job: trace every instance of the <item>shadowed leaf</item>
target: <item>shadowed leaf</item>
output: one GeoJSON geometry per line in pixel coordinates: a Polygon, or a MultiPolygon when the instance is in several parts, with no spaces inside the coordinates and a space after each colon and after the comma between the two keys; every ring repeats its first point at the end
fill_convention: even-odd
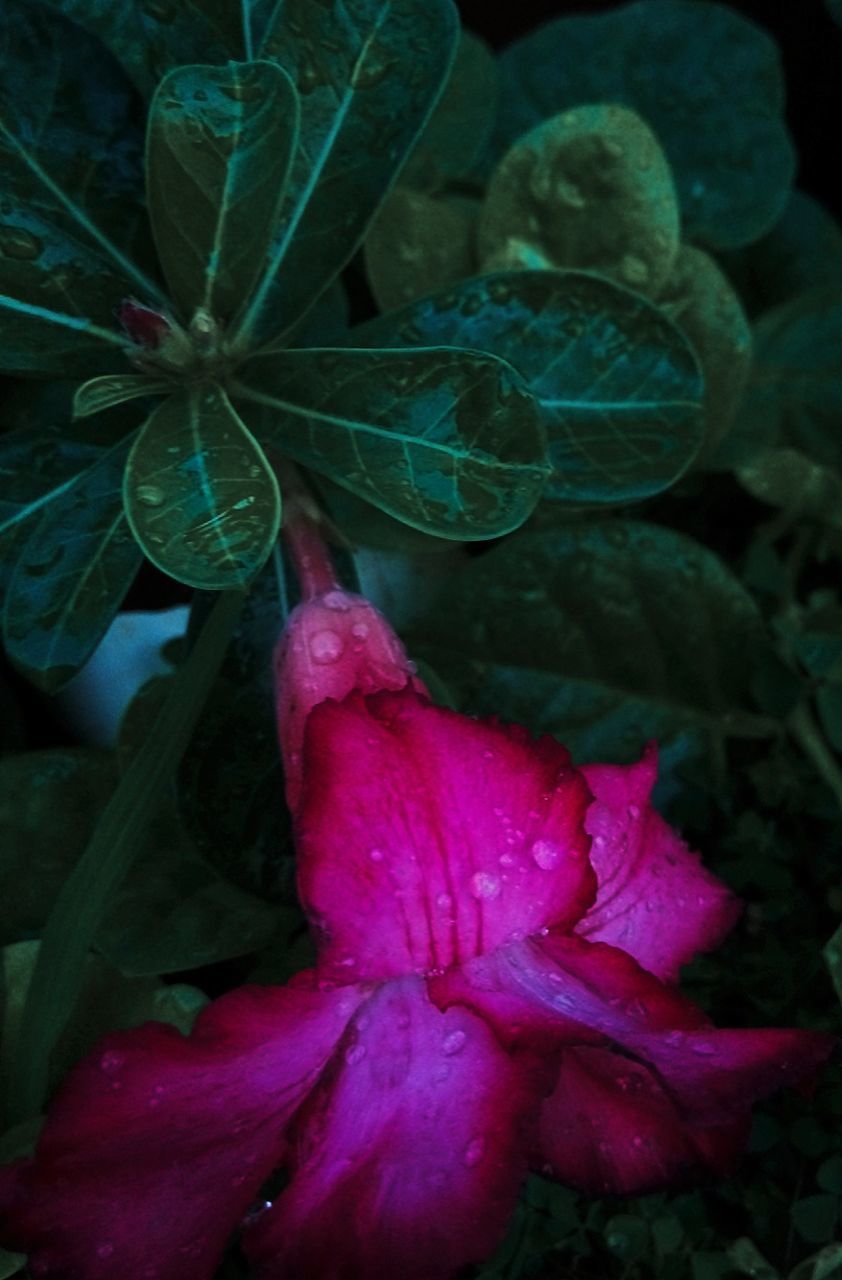
{"type": "Polygon", "coordinates": [[[489,538],[518,526],[534,507],[546,476],[544,442],[533,400],[512,368],[490,356],[439,349],[377,351],[323,349],[296,351],[254,359],[244,366],[236,394],[243,413],[261,442],[334,480],[407,524],[444,537],[471,539],[489,538]]]}

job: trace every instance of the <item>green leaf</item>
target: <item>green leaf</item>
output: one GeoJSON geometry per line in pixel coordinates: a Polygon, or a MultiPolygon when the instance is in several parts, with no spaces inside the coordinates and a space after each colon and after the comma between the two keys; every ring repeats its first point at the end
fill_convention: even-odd
{"type": "MultiPolygon", "coordinates": [[[[197,968],[255,950],[270,940],[277,928],[276,910],[225,880],[198,855],[167,801],[155,817],[137,859],[111,901],[96,935],[96,947],[125,974],[139,976],[197,968]]],[[[84,749],[53,749],[6,757],[0,764],[0,946],[39,934],[65,881],[81,857],[119,777],[114,758],[108,753],[84,749]]]]}
{"type": "Polygon", "coordinates": [[[842,1155],[837,1155],[829,1158],[822,1162],[816,1173],[817,1182],[823,1191],[842,1195],[842,1155]]]}
{"type": "Polygon", "coordinates": [[[152,101],[147,139],[147,183],[152,226],[159,255],[172,295],[188,319],[201,307],[217,321],[227,322],[248,296],[262,266],[278,220],[297,139],[299,110],[296,89],[282,68],[267,62],[229,63],[226,67],[196,66],[177,67],[162,80],[152,101]]]}
{"type": "Polygon", "coordinates": [[[490,352],[504,358],[518,370],[537,400],[548,438],[553,474],[546,488],[546,497],[578,503],[616,502],[644,498],[669,486],[683,473],[697,453],[705,430],[701,412],[702,385],[695,356],[683,334],[654,304],[597,276],[576,272],[537,271],[501,273],[468,281],[352,331],[352,340],[363,345],[450,345],[490,352]]]}
{"type": "Polygon", "coordinates": [[[637,111],[656,133],[672,167],[680,199],[685,236],[729,249],[752,241],[775,223],[785,203],[795,166],[795,154],[783,120],[784,90],[779,51],[764,31],[727,6],[718,3],[690,4],[683,0],[639,0],[603,14],[559,18],[537,28],[505,49],[501,59],[502,89],[497,138],[498,155],[540,121],[584,103],[621,103],[637,111]]]}
{"type": "Polygon", "coordinates": [[[838,1280],[842,1272],[842,1243],[835,1243],[827,1246],[802,1262],[790,1274],[787,1280],[838,1280]]]}
{"type": "Polygon", "coordinates": [[[164,572],[189,585],[207,590],[246,584],[263,565],[279,532],[280,496],[275,476],[260,448],[231,405],[224,390],[212,383],[186,388],[170,397],[152,414],[137,437],[127,463],[124,484],[125,510],[136,538],[151,561],[164,572]]]}
{"type": "Polygon", "coordinates": [[[727,1250],[728,1256],[735,1268],[742,1274],[754,1277],[758,1280],[779,1280],[779,1273],[772,1267],[761,1253],[753,1241],[746,1237],[740,1237],[727,1250]]]}
{"type": "Polygon", "coordinates": [[[148,396],[168,394],[174,389],[172,381],[164,377],[160,378],[145,374],[100,375],[87,380],[78,387],[73,398],[73,419],[77,420],[99,413],[109,408],[148,396]]]}
{"type": "Polygon", "coordinates": [[[836,1195],[822,1193],[806,1197],[796,1202],[791,1208],[791,1218],[796,1231],[808,1242],[816,1244],[826,1243],[833,1238],[840,1211],[840,1202],[836,1195]]]}
{"type": "Polygon", "coordinates": [[[670,275],[680,243],[680,215],[671,170],[657,139],[643,119],[621,105],[578,106],[539,124],[512,146],[491,176],[480,216],[478,238],[480,261],[484,271],[537,265],[597,271],[618,283],[654,297],[670,275]]]}
{"type": "Polygon", "coordinates": [[[753,497],[782,508],[790,518],[800,517],[823,521],[833,527],[842,529],[842,476],[835,469],[817,464],[798,450],[790,448],[775,448],[760,452],[734,471],[740,482],[753,497]]]}
{"type": "Polygon", "coordinates": [[[4,643],[10,659],[42,688],[55,692],[85,663],[115,615],[142,561],[122,511],[121,488],[130,439],[125,439],[106,452],[70,482],[44,509],[21,549],[6,594],[3,622],[4,643]]]}
{"type": "Polygon", "coordinates": [[[751,711],[750,681],[760,656],[771,648],[756,606],[738,581],[710,551],[680,533],[641,522],[618,520],[563,527],[550,532],[517,534],[458,572],[408,638],[409,650],[430,659],[448,682],[458,687],[465,709],[474,714],[494,714],[564,740],[579,761],[635,759],[648,738],[668,743],[719,742],[724,733],[756,732],[761,728],[751,711]]]}
{"type": "Polygon", "coordinates": [[[41,1110],[47,1086],[49,1057],[58,1036],[66,1024],[83,983],[86,958],[113,894],[142,848],[148,827],[189,738],[222,658],[241,605],[241,592],[229,592],[220,596],[213,611],[182,667],[158,717],[103,811],[90,842],[60,892],[43,933],[38,962],[31,982],[10,1074],[9,1108],[11,1120],[25,1119],[41,1110]]]}
{"type": "Polygon", "coordinates": [[[401,183],[420,191],[430,191],[467,175],[489,141],[493,130],[499,93],[499,74],[495,55],[485,41],[469,31],[461,30],[454,60],[443,93],[420,135],[401,174],[401,183]]]}
{"type": "Polygon", "coordinates": [[[151,298],[160,297],[156,284],[134,265],[132,258],[149,238],[143,211],[141,140],[134,97],[118,69],[98,43],[42,6],[11,0],[4,6],[4,25],[0,48],[0,163],[4,172],[0,205],[0,362],[7,369],[60,373],[89,371],[97,351],[106,368],[126,343],[114,327],[113,308],[132,288],[151,298]]]}
{"type": "Polygon", "coordinates": [[[789,444],[804,451],[814,462],[832,467],[840,465],[839,422],[842,415],[842,348],[838,339],[842,323],[842,288],[828,287],[803,294],[765,314],[755,328],[755,363],[745,409],[748,427],[757,446],[767,443],[789,444]]]}
{"type": "Polygon", "coordinates": [[[407,351],[299,350],[254,359],[241,369],[242,381],[233,388],[257,436],[266,445],[322,473],[397,518],[426,532],[457,539],[482,539],[504,533],[522,523],[536,503],[545,478],[544,443],[533,400],[512,368],[490,356],[436,348],[407,351]]]}
{"type": "Polygon", "coordinates": [[[47,0],[48,4],[97,36],[113,53],[142,93],[150,97],[161,79],[172,67],[199,61],[223,62],[229,57],[238,58],[251,56],[245,47],[238,4],[222,0],[127,0],[47,0]]]}
{"type": "Polygon", "coordinates": [[[763,237],[742,249],[721,254],[720,261],[737,288],[750,315],[760,314],[803,293],[830,284],[842,289],[842,228],[830,212],[805,192],[793,189],[781,217],[763,237]]]}
{"type": "Polygon", "coordinates": [[[26,1262],[26,1255],[19,1253],[10,1252],[4,1249],[0,1248],[0,1280],[5,1280],[22,1270],[26,1262]]]}
{"type": "Polygon", "coordinates": [[[405,305],[426,294],[476,272],[475,240],[477,201],[447,196],[432,196],[400,185],[388,196],[369,230],[364,247],[366,272],[374,299],[382,312],[405,305]]]}
{"type": "Polygon", "coordinates": [[[650,1250],[650,1231],[646,1222],[629,1214],[618,1214],[610,1218],[605,1226],[605,1243],[612,1254],[628,1263],[640,1258],[650,1250]]]}
{"type": "Polygon", "coordinates": [[[301,129],[290,181],[273,244],[265,264],[261,284],[236,323],[234,343],[243,352],[268,339],[279,340],[349,260],[432,109],[449,70],[457,37],[458,18],[452,0],[350,0],[346,3],[313,4],[311,0],[288,0],[276,7],[257,56],[277,62],[292,76],[301,100],[301,129]]]}

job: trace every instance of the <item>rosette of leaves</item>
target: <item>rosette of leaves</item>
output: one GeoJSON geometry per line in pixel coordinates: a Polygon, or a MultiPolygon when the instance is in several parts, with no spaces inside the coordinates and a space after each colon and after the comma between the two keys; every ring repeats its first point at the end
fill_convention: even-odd
{"type": "Polygon", "coordinates": [[[456,539],[487,538],[517,527],[534,508],[547,473],[544,436],[532,396],[515,370],[495,355],[425,343],[413,350],[342,349],[334,337],[342,322],[337,280],[435,105],[453,56],[458,24],[452,0],[294,0],[284,5],[75,0],[8,0],[0,24],[0,369],[29,378],[74,379],[73,416],[41,414],[0,438],[0,534],[5,542],[6,646],[14,662],[48,689],[58,687],[85,661],[119,606],[144,554],[163,571],[194,588],[221,589],[248,584],[269,556],[282,516],[275,465],[291,458],[425,533],[456,539]]]}

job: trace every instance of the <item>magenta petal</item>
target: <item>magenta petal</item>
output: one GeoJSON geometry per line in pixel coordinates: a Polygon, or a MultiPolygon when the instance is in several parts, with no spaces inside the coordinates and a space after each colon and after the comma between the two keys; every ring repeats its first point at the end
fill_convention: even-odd
{"type": "Polygon", "coordinates": [[[568,753],[548,738],[534,743],[524,731],[472,719],[434,706],[407,688],[400,692],[319,705],[310,715],[305,742],[305,784],[300,812],[299,885],[303,902],[325,937],[319,971],[368,979],[441,969],[552,924],[577,921],[592,899],[595,886],[583,821],[591,797],[580,774],[570,766],[568,753]]]}
{"type": "Polygon", "coordinates": [[[705,1167],[721,1174],[729,1172],[747,1140],[748,1106],[744,1108],[742,1118],[731,1119],[724,1125],[701,1128],[686,1119],[652,1070],[644,1064],[605,1049],[585,1047],[563,1051],[555,1090],[542,1106],[540,1169],[593,1196],[605,1193],[638,1194],[658,1187],[675,1186],[696,1177],[705,1167]]]}
{"type": "Polygon", "coordinates": [[[408,978],[383,984],[353,1018],[342,1047],[295,1122],[292,1135],[291,1181],[274,1205],[245,1231],[244,1248],[262,1280],[366,1280],[378,1277],[406,1280],[448,1280],[463,1266],[488,1256],[503,1235],[526,1167],[521,1130],[521,1118],[536,1102],[526,1074],[499,1046],[484,1024],[463,1009],[440,1013],[427,999],[423,980],[408,978]]]}
{"type": "Polygon", "coordinates": [[[69,1075],[53,1105],[34,1158],[9,1167],[0,1180],[0,1244],[29,1254],[32,1274],[64,1280],[204,1280],[212,1276],[231,1233],[285,1153],[285,1126],[313,1085],[366,991],[354,987],[322,992],[305,976],[284,988],[245,987],[203,1009],[189,1038],[167,1025],[152,1022],[132,1031],[111,1034],[69,1075]]]}
{"type": "Polygon", "coordinates": [[[657,774],[657,752],[651,745],[639,763],[628,766],[588,765],[582,769],[595,799],[586,819],[587,830],[594,837],[591,858],[598,881],[597,899],[575,930],[581,936],[620,947],[645,968],[664,980],[676,980],[680,966],[688,962],[698,951],[715,948],[739,916],[740,904],[731,891],[703,867],[697,857],[651,806],[650,798],[657,774]]]}

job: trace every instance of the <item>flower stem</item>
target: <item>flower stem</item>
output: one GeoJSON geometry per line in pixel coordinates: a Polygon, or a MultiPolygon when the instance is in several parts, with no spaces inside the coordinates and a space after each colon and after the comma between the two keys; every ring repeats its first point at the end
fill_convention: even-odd
{"type": "Polygon", "coordinates": [[[339,588],[338,582],[329,551],[320,530],[320,512],[292,469],[285,469],[281,483],[284,506],[282,533],[289,549],[304,601],[311,600],[315,595],[339,588]]]}

